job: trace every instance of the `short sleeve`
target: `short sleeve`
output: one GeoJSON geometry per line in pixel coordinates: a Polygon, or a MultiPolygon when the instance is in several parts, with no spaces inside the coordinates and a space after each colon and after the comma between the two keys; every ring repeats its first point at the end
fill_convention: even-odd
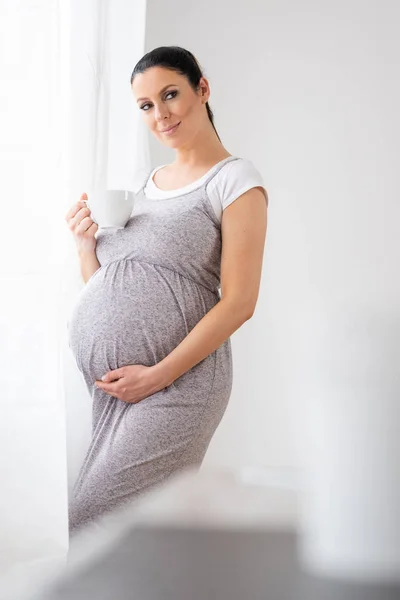
{"type": "Polygon", "coordinates": [[[222,212],[224,210],[238,198],[247,191],[255,187],[262,187],[268,207],[268,197],[262,175],[250,160],[246,159],[237,159],[239,160],[229,162],[220,172],[217,184],[218,194],[220,199],[222,212]]]}

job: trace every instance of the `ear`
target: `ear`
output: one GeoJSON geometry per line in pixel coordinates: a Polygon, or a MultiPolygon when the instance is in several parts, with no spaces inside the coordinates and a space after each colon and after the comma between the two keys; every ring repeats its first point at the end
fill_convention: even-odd
{"type": "Polygon", "coordinates": [[[200,97],[201,97],[204,104],[209,100],[210,94],[210,89],[208,80],[204,77],[201,77],[199,83],[199,91],[200,97]]]}

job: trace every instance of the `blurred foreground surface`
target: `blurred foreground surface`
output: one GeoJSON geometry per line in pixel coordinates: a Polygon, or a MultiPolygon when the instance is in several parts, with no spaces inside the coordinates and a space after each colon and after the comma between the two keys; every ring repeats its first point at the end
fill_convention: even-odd
{"type": "MultiPolygon", "coordinates": [[[[129,600],[262,600],[392,600],[400,598],[400,585],[331,580],[306,574],[299,564],[297,527],[299,489],[293,473],[268,470],[260,475],[256,473],[199,472],[183,474],[129,506],[105,517],[72,539],[66,565],[41,585],[32,586],[22,598],[32,600],[129,600]]],[[[7,595],[10,600],[18,597],[7,595]]]]}

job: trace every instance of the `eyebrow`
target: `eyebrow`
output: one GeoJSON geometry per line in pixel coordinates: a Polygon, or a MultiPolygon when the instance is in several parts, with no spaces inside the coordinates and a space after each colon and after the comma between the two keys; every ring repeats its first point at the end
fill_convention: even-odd
{"type": "MultiPolygon", "coordinates": [[[[169,84],[165,86],[164,86],[159,93],[159,95],[163,95],[161,94],[168,88],[173,85],[177,85],[175,84],[169,84]]],[[[142,97],[137,99],[137,103],[138,102],[148,99],[142,97]]]]}

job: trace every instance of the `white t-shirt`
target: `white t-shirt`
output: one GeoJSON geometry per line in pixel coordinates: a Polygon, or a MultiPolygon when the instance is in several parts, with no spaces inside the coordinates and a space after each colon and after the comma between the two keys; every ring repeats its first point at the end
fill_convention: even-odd
{"type": "Polygon", "coordinates": [[[154,199],[158,200],[172,198],[187,193],[200,187],[213,171],[217,169],[223,162],[227,162],[211,180],[206,187],[206,191],[217,218],[220,223],[223,210],[243,194],[251,188],[260,186],[264,189],[267,200],[267,195],[262,176],[250,160],[241,158],[238,160],[227,161],[229,157],[215,165],[203,176],[190,184],[181,188],[167,191],[159,189],[153,181],[153,177],[157,170],[161,169],[165,164],[155,168],[152,172],[145,187],[144,192],[146,199],[150,200],[154,199]]]}

